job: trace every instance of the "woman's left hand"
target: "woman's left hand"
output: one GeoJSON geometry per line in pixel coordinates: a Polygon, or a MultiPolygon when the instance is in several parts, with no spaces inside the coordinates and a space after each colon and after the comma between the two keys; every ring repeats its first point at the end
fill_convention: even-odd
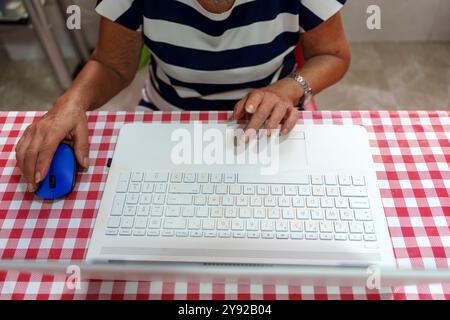
{"type": "Polygon", "coordinates": [[[287,78],[279,81],[267,87],[251,91],[247,96],[236,104],[233,115],[233,120],[239,120],[244,117],[246,112],[252,114],[245,130],[245,141],[248,142],[251,137],[260,129],[267,129],[269,136],[281,123],[280,135],[286,135],[294,128],[298,119],[299,112],[297,106],[303,95],[303,90],[294,79],[287,78]]]}

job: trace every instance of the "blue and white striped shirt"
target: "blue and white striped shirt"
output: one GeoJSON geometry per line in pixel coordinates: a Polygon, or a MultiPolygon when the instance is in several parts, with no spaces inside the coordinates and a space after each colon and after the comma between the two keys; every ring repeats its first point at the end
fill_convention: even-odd
{"type": "Polygon", "coordinates": [[[143,30],[145,42],[151,52],[150,79],[144,91],[144,97],[160,110],[232,110],[236,102],[253,89],[267,86],[288,75],[295,67],[295,48],[299,40],[300,33],[308,31],[319,25],[340,10],[346,0],[236,0],[232,8],[225,13],[215,14],[206,10],[195,0],[99,0],[96,9],[99,14],[128,28],[135,30],[143,30]]]}

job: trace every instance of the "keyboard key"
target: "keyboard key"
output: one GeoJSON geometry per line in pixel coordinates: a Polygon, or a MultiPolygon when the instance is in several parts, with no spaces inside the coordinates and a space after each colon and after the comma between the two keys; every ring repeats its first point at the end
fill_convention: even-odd
{"type": "Polygon", "coordinates": [[[224,177],[224,183],[235,183],[236,181],[236,175],[234,174],[225,174],[224,177]]]}
{"type": "Polygon", "coordinates": [[[283,193],[283,186],[281,185],[271,185],[271,194],[274,195],[282,195],[283,193]]]}
{"type": "Polygon", "coordinates": [[[264,206],[269,207],[275,207],[277,205],[277,201],[276,197],[268,196],[264,198],[264,206]]]}
{"type": "Polygon", "coordinates": [[[118,235],[119,230],[117,229],[111,229],[107,228],[105,233],[106,235],[113,236],[118,235]]]}
{"type": "Polygon", "coordinates": [[[131,236],[132,232],[132,230],[130,229],[120,229],[119,234],[119,235],[124,236],[131,236]]]}
{"type": "Polygon", "coordinates": [[[330,208],[334,207],[334,200],[332,198],[322,197],[320,200],[320,204],[321,208],[330,208]]]}
{"type": "Polygon", "coordinates": [[[335,186],[327,186],[326,188],[326,192],[327,196],[329,196],[334,197],[339,196],[339,188],[335,186]]]}
{"type": "Polygon", "coordinates": [[[244,185],[243,190],[243,194],[246,195],[254,195],[256,191],[255,186],[253,185],[244,185]]]}
{"type": "Polygon", "coordinates": [[[161,217],[163,215],[164,207],[160,206],[154,206],[150,208],[150,215],[154,217],[161,217]]]}
{"type": "Polygon", "coordinates": [[[241,207],[243,208],[239,208],[239,217],[242,218],[250,219],[252,216],[252,208],[246,207],[241,207]]]}
{"type": "Polygon", "coordinates": [[[198,183],[208,183],[209,181],[209,174],[207,173],[199,173],[197,179],[198,183]]]}
{"type": "Polygon", "coordinates": [[[304,238],[304,234],[300,232],[294,232],[290,234],[291,238],[291,239],[296,240],[300,240],[304,238]]]}
{"type": "Polygon", "coordinates": [[[230,238],[231,236],[231,232],[229,231],[221,231],[218,233],[218,237],[223,238],[230,238]]]}
{"type": "Polygon", "coordinates": [[[342,234],[336,233],[338,234],[334,234],[334,239],[339,241],[343,241],[347,240],[347,236],[346,234],[342,234]]]}
{"type": "Polygon", "coordinates": [[[177,183],[181,183],[183,179],[183,174],[181,173],[172,173],[171,176],[171,182],[177,183]]]}
{"type": "Polygon", "coordinates": [[[268,208],[267,211],[267,215],[269,219],[280,219],[280,209],[278,208],[268,208]]]}
{"type": "Polygon", "coordinates": [[[352,176],[352,179],[353,185],[358,186],[364,186],[365,184],[365,180],[364,176],[352,176]]]}
{"type": "Polygon", "coordinates": [[[277,232],[276,234],[276,238],[279,239],[289,239],[289,233],[285,232],[277,232]]]}
{"type": "Polygon", "coordinates": [[[350,233],[355,233],[359,234],[363,233],[363,224],[360,222],[349,222],[349,227],[350,233]]]}
{"type": "Polygon", "coordinates": [[[236,230],[241,231],[239,230],[244,230],[244,220],[238,219],[233,219],[232,222],[231,228],[232,230],[236,230]]]}
{"type": "Polygon", "coordinates": [[[262,232],[261,235],[263,239],[273,239],[274,237],[274,233],[272,232],[262,232]]]}
{"type": "Polygon", "coordinates": [[[218,219],[217,224],[217,229],[220,230],[229,230],[231,225],[231,223],[229,219],[218,219]]]}
{"type": "Polygon", "coordinates": [[[124,208],[123,215],[126,216],[134,216],[136,213],[136,208],[138,208],[134,205],[126,205],[124,208]]]}
{"type": "Polygon", "coordinates": [[[325,194],[325,187],[321,186],[313,186],[312,188],[312,192],[313,196],[317,197],[324,196],[325,194]]]}
{"type": "Polygon", "coordinates": [[[328,220],[338,220],[339,218],[339,210],[335,209],[329,209],[325,210],[325,218],[328,220]]]}
{"type": "Polygon", "coordinates": [[[346,198],[342,198],[338,197],[340,198],[335,198],[335,207],[338,208],[348,208],[348,199],[346,198]]]}
{"type": "Polygon", "coordinates": [[[342,186],[349,185],[347,186],[351,185],[351,177],[349,176],[341,175],[337,178],[339,179],[339,184],[342,186]]]}
{"type": "Polygon", "coordinates": [[[167,217],[179,217],[181,213],[181,208],[177,206],[170,206],[166,208],[166,213],[165,213],[167,217]]]}
{"type": "Polygon", "coordinates": [[[324,214],[323,210],[317,209],[311,209],[310,211],[311,219],[314,220],[323,220],[324,218],[324,214]]]}
{"type": "Polygon", "coordinates": [[[269,186],[267,185],[258,185],[257,188],[257,194],[260,195],[268,195],[269,193],[269,186]]]}
{"type": "Polygon", "coordinates": [[[258,231],[259,229],[259,220],[247,220],[246,223],[246,230],[251,231],[258,231]]]}
{"type": "Polygon", "coordinates": [[[171,184],[169,187],[168,193],[171,194],[196,194],[200,193],[200,185],[194,184],[171,184]]]}
{"type": "Polygon", "coordinates": [[[181,209],[181,213],[183,217],[194,217],[195,215],[195,208],[193,207],[182,207],[181,209]]]}
{"type": "Polygon", "coordinates": [[[178,230],[180,231],[175,231],[175,236],[178,237],[187,237],[189,236],[189,232],[186,230],[178,230]]]}
{"type": "Polygon", "coordinates": [[[145,217],[137,217],[136,219],[135,217],[134,228],[139,229],[146,229],[147,227],[147,218],[145,217]]]}
{"type": "Polygon", "coordinates": [[[353,220],[353,210],[349,209],[341,209],[340,212],[340,216],[341,220],[345,221],[349,221],[353,220]]]}
{"type": "Polygon", "coordinates": [[[264,231],[273,231],[274,229],[274,221],[266,220],[262,220],[261,223],[261,230],[264,231]]]}
{"type": "Polygon", "coordinates": [[[308,220],[310,216],[309,215],[309,210],[307,209],[297,209],[297,219],[306,220],[308,220]]]}
{"type": "Polygon", "coordinates": [[[369,222],[364,222],[364,230],[366,234],[374,234],[375,232],[375,227],[373,223],[369,222]]]}
{"type": "Polygon", "coordinates": [[[331,240],[333,239],[333,235],[329,233],[328,234],[326,233],[322,234],[320,234],[320,240],[331,240]]]}
{"type": "Polygon", "coordinates": [[[289,185],[288,186],[284,186],[285,195],[292,196],[296,196],[297,194],[297,186],[289,185]]]}
{"type": "Polygon", "coordinates": [[[248,196],[242,195],[241,196],[237,196],[236,199],[236,205],[239,206],[247,206],[249,201],[247,200],[249,200],[248,196]]]}
{"type": "MultiPolygon", "coordinates": [[[[200,218],[201,217],[207,217],[209,216],[208,207],[197,207],[196,210],[196,216],[200,218]]],[[[215,210],[220,210],[220,208],[212,208],[215,210]]]]}
{"type": "Polygon", "coordinates": [[[349,198],[350,208],[357,209],[369,209],[370,207],[369,201],[368,198],[349,198]]]}
{"type": "Polygon", "coordinates": [[[215,229],[215,225],[216,221],[215,219],[203,219],[202,224],[202,229],[205,230],[213,230],[215,229]]]}
{"type": "Polygon", "coordinates": [[[152,173],[145,173],[144,181],[147,182],[167,182],[168,180],[169,175],[168,173],[154,172],[152,173]]]}
{"type": "Polygon", "coordinates": [[[214,238],[217,237],[217,232],[212,230],[209,230],[204,232],[204,237],[210,238],[214,238]]]}
{"type": "Polygon", "coordinates": [[[148,223],[148,228],[151,229],[159,229],[161,228],[162,220],[161,218],[151,218],[148,223]]]}
{"type": "Polygon", "coordinates": [[[201,219],[197,219],[196,218],[192,219],[189,219],[188,224],[188,229],[199,229],[201,228],[201,224],[202,220],[201,219]]]}
{"type": "Polygon", "coordinates": [[[137,215],[140,216],[148,216],[150,212],[150,206],[148,205],[139,205],[137,208],[137,215]]]}
{"type": "Polygon", "coordinates": [[[229,188],[229,193],[233,195],[240,195],[241,193],[241,186],[239,185],[230,185],[229,188]]]}
{"type": "Polygon", "coordinates": [[[295,207],[300,208],[305,207],[305,199],[302,197],[293,197],[292,199],[292,203],[293,207],[295,207]]]}
{"type": "MultiPolygon", "coordinates": [[[[161,205],[165,204],[165,200],[166,198],[165,194],[154,194],[153,197],[153,204],[160,205],[161,205]]],[[[182,204],[180,203],[167,203],[170,204],[182,204]]]]}
{"type": "Polygon", "coordinates": [[[375,234],[365,234],[364,236],[364,240],[367,241],[376,241],[377,239],[375,234]]]}
{"type": "Polygon", "coordinates": [[[372,215],[370,210],[354,210],[355,218],[355,220],[360,221],[371,221],[372,219],[372,215]]]}
{"type": "Polygon", "coordinates": [[[201,237],[203,236],[203,232],[202,231],[198,231],[194,230],[196,231],[190,231],[189,233],[190,237],[201,237]]]}
{"type": "Polygon", "coordinates": [[[294,220],[295,221],[290,221],[290,231],[293,232],[302,232],[303,230],[303,223],[302,221],[294,220]]]}
{"type": "Polygon", "coordinates": [[[208,196],[208,205],[212,206],[216,206],[220,205],[220,196],[215,195],[212,195],[208,196]]]}
{"type": "Polygon", "coordinates": [[[146,193],[144,193],[140,195],[139,203],[143,205],[146,204],[151,204],[152,200],[152,194],[146,193]]]}
{"type": "Polygon", "coordinates": [[[335,221],[334,224],[334,228],[336,233],[347,233],[348,231],[348,226],[347,222],[335,221]]]}
{"type": "Polygon", "coordinates": [[[308,232],[318,232],[319,229],[319,225],[317,221],[305,221],[305,231],[308,232]]]}
{"type": "Polygon", "coordinates": [[[275,230],[279,232],[287,232],[288,230],[288,222],[283,220],[277,220],[275,224],[275,230]]]}
{"type": "Polygon", "coordinates": [[[210,208],[210,217],[215,218],[222,218],[223,216],[223,209],[220,207],[214,207],[210,208]]]}
{"type": "Polygon", "coordinates": [[[251,232],[247,232],[247,237],[250,238],[255,239],[260,238],[260,232],[250,231],[251,232]]]}
{"type": "Polygon", "coordinates": [[[317,240],[318,238],[318,234],[316,233],[305,233],[305,239],[308,240],[317,240]]]}
{"type": "Polygon", "coordinates": [[[131,182],[129,185],[128,192],[133,193],[139,193],[141,188],[141,183],[139,182],[131,182]]]}
{"type": "Polygon", "coordinates": [[[116,192],[123,193],[127,192],[128,188],[128,181],[118,181],[116,189],[116,192]]]}
{"type": "Polygon", "coordinates": [[[263,198],[260,196],[251,196],[250,199],[250,206],[257,207],[261,207],[263,204],[263,198]]]}
{"type": "Polygon", "coordinates": [[[217,173],[213,173],[212,175],[211,173],[211,182],[214,183],[221,183],[222,181],[222,174],[217,173]]]}
{"type": "Polygon", "coordinates": [[[245,236],[245,232],[241,231],[234,231],[233,234],[233,238],[244,238],[245,236]]]}
{"type": "Polygon", "coordinates": [[[225,206],[233,206],[234,204],[234,196],[233,196],[226,195],[222,197],[222,205],[225,206]]]}
{"type": "Polygon", "coordinates": [[[265,215],[266,209],[264,208],[255,208],[253,212],[254,212],[253,217],[257,219],[265,219],[266,217],[266,213],[265,215]]]}
{"type": "Polygon", "coordinates": [[[109,218],[107,227],[110,228],[118,228],[120,225],[121,218],[117,216],[110,216],[109,218]]]}
{"type": "Polygon", "coordinates": [[[144,182],[142,185],[142,187],[141,192],[144,193],[151,193],[153,192],[154,184],[149,182],[144,182]]]}
{"type": "Polygon", "coordinates": [[[330,221],[320,221],[319,224],[319,228],[321,233],[332,233],[333,231],[333,223],[330,221]]]}
{"type": "Polygon", "coordinates": [[[141,172],[133,172],[131,175],[131,181],[134,182],[141,182],[143,179],[144,174],[141,172]]]}
{"type": "Polygon", "coordinates": [[[132,228],[133,226],[134,221],[134,217],[122,217],[120,221],[120,227],[124,229],[132,228]]]}
{"type": "Polygon", "coordinates": [[[192,203],[192,195],[173,194],[169,194],[167,197],[167,204],[172,205],[191,205],[192,203]]]}
{"type": "Polygon", "coordinates": [[[154,192],[157,193],[165,193],[167,189],[167,184],[163,183],[158,183],[154,184],[154,192]]]}
{"type": "Polygon", "coordinates": [[[349,240],[352,241],[361,241],[362,239],[362,235],[360,234],[350,234],[349,236],[349,240]]]}
{"type": "Polygon", "coordinates": [[[126,197],[126,195],[124,194],[116,194],[114,197],[114,198],[111,211],[111,216],[118,216],[122,215],[122,212],[124,205],[126,197]]]}
{"type": "Polygon", "coordinates": [[[294,219],[296,215],[295,209],[289,208],[282,208],[282,215],[283,219],[294,219]]]}
{"type": "Polygon", "coordinates": [[[340,188],[341,196],[346,197],[367,197],[367,191],[365,187],[349,186],[341,186],[340,188]]]}
{"type": "Polygon", "coordinates": [[[336,176],[328,175],[326,175],[325,178],[325,184],[328,185],[337,185],[337,181],[336,176]]]}
{"type": "Polygon", "coordinates": [[[194,183],[196,179],[196,177],[195,173],[185,173],[184,178],[184,182],[187,183],[194,183]]]}
{"type": "Polygon", "coordinates": [[[220,185],[216,185],[216,194],[223,195],[227,194],[228,190],[228,186],[223,184],[218,184],[220,185]]]}
{"type": "Polygon", "coordinates": [[[161,232],[161,236],[166,237],[173,237],[175,234],[174,230],[162,230],[161,232]]]}
{"type": "Polygon", "coordinates": [[[323,177],[319,175],[312,175],[311,178],[311,184],[314,185],[322,185],[323,183],[323,177]]]}
{"type": "Polygon", "coordinates": [[[153,237],[159,236],[160,234],[160,230],[147,230],[147,235],[153,237]]]}
{"type": "Polygon", "coordinates": [[[207,197],[208,196],[202,195],[198,195],[194,196],[194,204],[197,205],[206,205],[207,197]]]}
{"type": "Polygon", "coordinates": [[[126,203],[129,204],[137,204],[139,199],[139,194],[135,193],[129,193],[128,195],[127,193],[126,199],[126,203]]]}
{"type": "Polygon", "coordinates": [[[311,197],[307,197],[306,202],[306,206],[309,208],[318,208],[319,206],[319,198],[311,197]]]}

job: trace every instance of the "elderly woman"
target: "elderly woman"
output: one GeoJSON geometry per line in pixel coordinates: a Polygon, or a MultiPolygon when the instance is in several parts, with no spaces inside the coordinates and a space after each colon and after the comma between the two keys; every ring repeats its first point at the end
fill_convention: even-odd
{"type": "Polygon", "coordinates": [[[59,143],[65,139],[73,140],[76,157],[82,167],[89,166],[88,149],[88,133],[85,112],[100,107],[129,84],[135,76],[144,42],[151,52],[150,78],[144,89],[141,105],[149,110],[234,110],[233,117],[237,120],[248,114],[247,133],[262,128],[273,129],[281,124],[281,134],[285,134],[292,130],[298,118],[298,110],[315,94],[337,82],[342,78],[349,66],[350,54],[339,12],[346,0],[104,0],[98,2],[96,10],[102,17],[98,44],[90,60],[68,90],[55,103],[47,114],[28,128],[16,147],[18,164],[27,180],[29,190],[34,191],[39,183],[46,175],[53,155],[59,143]],[[306,61],[302,66],[296,66],[295,49],[300,44],[306,61]]]}

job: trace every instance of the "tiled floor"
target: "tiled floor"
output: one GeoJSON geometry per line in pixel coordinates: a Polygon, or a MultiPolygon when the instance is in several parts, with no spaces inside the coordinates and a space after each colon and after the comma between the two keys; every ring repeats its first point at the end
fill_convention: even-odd
{"type": "MultiPolygon", "coordinates": [[[[332,110],[417,109],[425,110],[438,109],[450,109],[450,43],[379,43],[375,44],[352,44],[353,61],[350,70],[341,82],[318,95],[316,99],[320,110],[332,110]]],[[[47,110],[60,93],[49,66],[46,60],[11,61],[0,42],[0,110],[47,110]]],[[[147,75],[142,71],[136,78],[132,85],[103,108],[110,110],[133,110],[133,106],[138,102],[141,92],[142,84],[147,75]]]]}

